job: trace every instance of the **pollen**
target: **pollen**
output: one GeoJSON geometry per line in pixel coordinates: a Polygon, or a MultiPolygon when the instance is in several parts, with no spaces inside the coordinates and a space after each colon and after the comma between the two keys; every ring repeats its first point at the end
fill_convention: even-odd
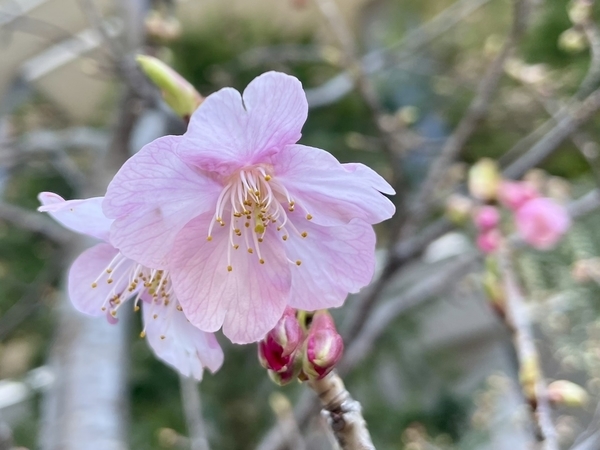
{"type": "Polygon", "coordinates": [[[140,309],[141,308],[137,305],[135,305],[134,308],[134,312],[138,312],[140,309]]]}
{"type": "Polygon", "coordinates": [[[273,178],[271,176],[267,174],[268,175],[265,175],[264,179],[266,180],[264,181],[269,181],[273,178]]]}
{"type": "Polygon", "coordinates": [[[253,249],[252,248],[248,248],[248,253],[252,254],[253,253],[253,249]]]}
{"type": "Polygon", "coordinates": [[[312,220],[313,216],[311,214],[307,214],[306,219],[308,220],[312,220]]]}
{"type": "Polygon", "coordinates": [[[164,334],[163,336],[162,334],[160,337],[161,340],[164,340],[165,338],[164,334]]]}
{"type": "Polygon", "coordinates": [[[153,319],[157,319],[158,315],[156,314],[154,314],[153,317],[153,319]]]}
{"type": "Polygon", "coordinates": [[[207,236],[206,240],[210,242],[210,240],[211,242],[213,238],[211,237],[213,236],[207,236]]]}
{"type": "Polygon", "coordinates": [[[259,261],[260,264],[264,264],[265,263],[264,259],[261,258],[259,261]]]}
{"type": "Polygon", "coordinates": [[[230,273],[233,269],[231,265],[227,266],[228,273],[229,271],[230,273]]]}
{"type": "Polygon", "coordinates": [[[301,233],[301,236],[304,238],[306,238],[308,235],[309,234],[305,231],[301,233]]]}
{"type": "Polygon", "coordinates": [[[287,235],[283,235],[282,238],[285,242],[288,238],[288,236],[287,235]]]}
{"type": "Polygon", "coordinates": [[[114,280],[112,278],[110,278],[105,281],[109,284],[111,284],[114,280]]]}
{"type": "Polygon", "coordinates": [[[93,282],[91,285],[92,288],[97,288],[97,286],[98,286],[96,282],[93,282]]]}
{"type": "Polygon", "coordinates": [[[303,263],[302,262],[301,260],[297,260],[296,263],[297,266],[299,266],[303,263]]]}
{"type": "Polygon", "coordinates": [[[117,313],[117,312],[116,310],[112,310],[110,313],[112,317],[116,317],[117,313]]]}
{"type": "Polygon", "coordinates": [[[179,305],[178,306],[177,304],[176,309],[181,312],[183,311],[183,308],[179,305]]]}
{"type": "Polygon", "coordinates": [[[146,332],[144,331],[142,331],[139,336],[141,337],[139,338],[144,338],[146,336],[146,332]]]}
{"type": "Polygon", "coordinates": [[[238,246],[240,245],[236,244],[232,247],[236,250],[240,247],[238,246]]]}

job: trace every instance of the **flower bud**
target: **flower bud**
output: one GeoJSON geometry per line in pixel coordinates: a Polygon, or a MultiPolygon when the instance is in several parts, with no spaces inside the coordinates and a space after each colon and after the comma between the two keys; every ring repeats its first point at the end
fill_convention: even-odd
{"type": "Polygon", "coordinates": [[[448,199],[446,203],[446,215],[450,221],[458,225],[462,225],[467,221],[471,214],[473,207],[473,200],[465,196],[457,194],[452,194],[448,199]]]}
{"type": "Polygon", "coordinates": [[[547,250],[553,248],[567,231],[571,224],[571,220],[566,208],[550,198],[538,198],[529,201],[519,208],[515,214],[515,219],[517,230],[522,239],[531,246],[540,250],[547,250]]]}
{"type": "Polygon", "coordinates": [[[566,30],[559,36],[558,43],[558,47],[564,51],[568,53],[578,53],[586,49],[588,45],[585,35],[579,29],[571,28],[566,30]]]}
{"type": "Polygon", "coordinates": [[[258,343],[258,354],[261,365],[265,368],[275,372],[284,372],[289,369],[292,364],[296,350],[300,347],[303,337],[303,331],[296,317],[295,310],[287,306],[282,317],[271,331],[267,334],[263,340],[258,343]]]}
{"type": "Polygon", "coordinates": [[[187,120],[202,102],[203,98],[189,82],[167,65],[158,59],[151,56],[143,55],[139,55],[135,58],[142,70],[160,90],[165,101],[173,110],[179,116],[187,120]]]}
{"type": "Polygon", "coordinates": [[[483,158],[471,167],[468,178],[468,185],[470,194],[474,197],[480,200],[487,201],[495,199],[501,177],[497,163],[493,160],[488,158],[483,158]]]}
{"type": "Polygon", "coordinates": [[[476,241],[477,246],[483,253],[488,254],[492,253],[500,246],[502,239],[502,235],[498,229],[494,228],[483,232],[478,235],[476,241]]]}
{"type": "Polygon", "coordinates": [[[497,227],[500,221],[500,213],[496,207],[486,205],[482,207],[477,209],[474,215],[473,220],[476,227],[481,231],[487,231],[497,227]]]}
{"type": "Polygon", "coordinates": [[[504,206],[512,210],[517,210],[528,201],[539,197],[539,194],[533,185],[527,182],[507,181],[501,181],[498,191],[498,199],[504,206]]]}
{"type": "Polygon", "coordinates": [[[297,379],[301,373],[302,367],[302,357],[300,352],[294,352],[288,364],[282,369],[278,371],[270,370],[269,368],[268,372],[269,378],[275,383],[280,386],[286,385],[297,379]]]}
{"type": "Polygon", "coordinates": [[[343,341],[336,329],[333,319],[326,310],[320,310],[314,314],[308,334],[303,347],[303,355],[302,366],[304,374],[310,379],[320,379],[327,375],[335,366],[342,356],[343,350],[343,341]]]}
{"type": "Polygon", "coordinates": [[[554,404],[560,404],[568,406],[577,407],[585,406],[589,402],[589,397],[586,391],[581,386],[566,380],[560,380],[552,382],[548,385],[547,392],[549,400],[554,404]]]}

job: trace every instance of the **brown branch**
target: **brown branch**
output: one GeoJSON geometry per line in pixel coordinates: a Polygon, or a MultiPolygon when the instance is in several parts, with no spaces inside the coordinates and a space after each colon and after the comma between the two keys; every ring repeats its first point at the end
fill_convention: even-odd
{"type": "Polygon", "coordinates": [[[542,374],[540,364],[540,358],[534,343],[534,338],[532,326],[526,306],[511,263],[511,256],[507,248],[502,248],[499,253],[500,271],[503,279],[506,319],[507,325],[512,329],[514,345],[519,363],[519,376],[524,395],[532,407],[533,417],[537,429],[536,436],[543,444],[544,450],[559,450],[556,430],[552,421],[551,408],[547,394],[547,386],[542,374]]]}
{"type": "Polygon", "coordinates": [[[323,413],[327,417],[329,425],[339,445],[342,450],[376,450],[374,446],[365,421],[362,415],[362,408],[359,402],[353,399],[349,392],[347,391],[341,378],[334,370],[321,380],[308,381],[308,385],[316,393],[323,407],[323,413]]]}

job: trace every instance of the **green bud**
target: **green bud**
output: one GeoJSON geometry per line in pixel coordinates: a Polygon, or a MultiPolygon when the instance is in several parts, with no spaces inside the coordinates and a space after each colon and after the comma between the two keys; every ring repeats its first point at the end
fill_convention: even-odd
{"type": "Polygon", "coordinates": [[[170,67],[158,59],[151,56],[143,55],[139,55],[135,58],[142,70],[148,77],[160,90],[165,101],[173,110],[178,115],[188,121],[191,115],[203,101],[203,98],[190,83],[170,67]]]}

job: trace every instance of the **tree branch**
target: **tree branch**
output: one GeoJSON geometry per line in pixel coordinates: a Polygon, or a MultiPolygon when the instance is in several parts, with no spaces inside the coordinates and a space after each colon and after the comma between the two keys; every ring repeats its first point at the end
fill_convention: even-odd
{"type": "Polygon", "coordinates": [[[308,381],[308,385],[316,393],[323,406],[323,412],[327,419],[330,427],[339,445],[342,450],[376,450],[374,446],[365,421],[362,415],[362,408],[359,402],[353,399],[350,394],[346,389],[342,380],[337,373],[333,371],[321,380],[308,381]]]}

